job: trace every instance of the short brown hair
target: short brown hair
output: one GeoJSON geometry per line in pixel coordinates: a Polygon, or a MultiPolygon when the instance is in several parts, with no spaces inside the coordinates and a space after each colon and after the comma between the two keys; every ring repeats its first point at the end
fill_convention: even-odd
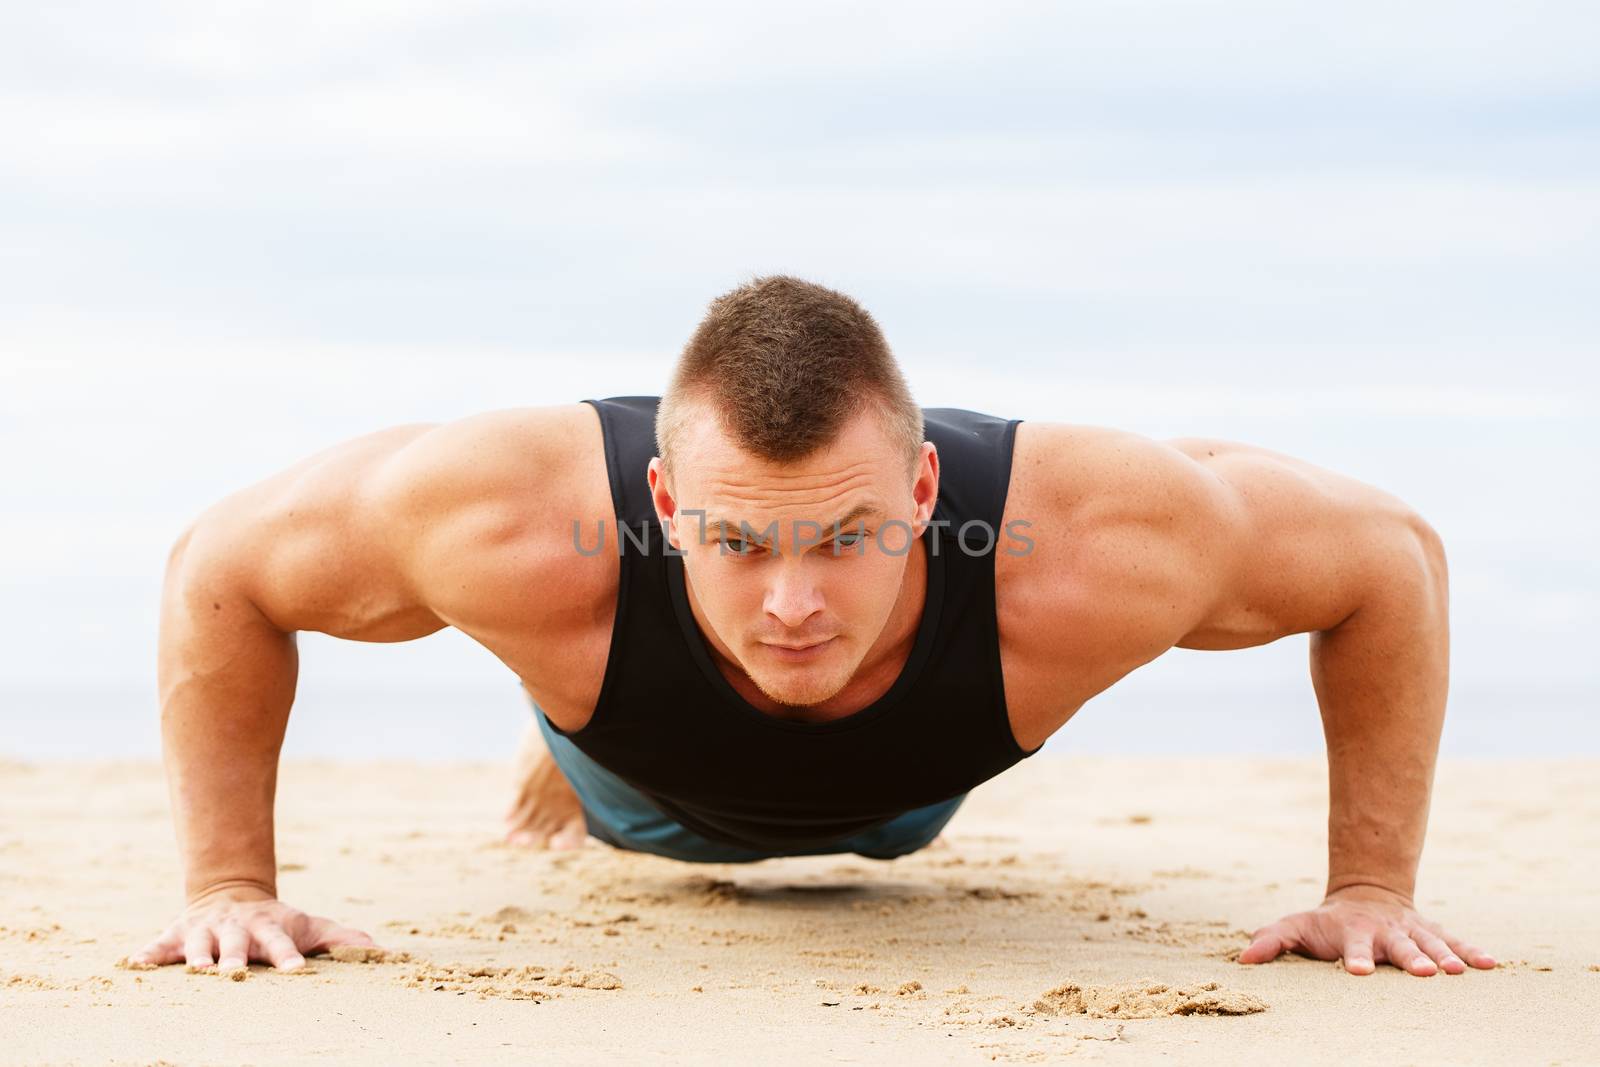
{"type": "Polygon", "coordinates": [[[829,444],[866,403],[874,409],[890,437],[906,452],[908,473],[913,469],[924,439],[923,417],[875,320],[856,301],[837,291],[787,275],[760,276],[714,299],[679,358],[656,415],[656,437],[663,463],[670,468],[670,454],[691,414],[692,401],[708,401],[724,431],[748,453],[779,463],[802,458],[829,444]]]}

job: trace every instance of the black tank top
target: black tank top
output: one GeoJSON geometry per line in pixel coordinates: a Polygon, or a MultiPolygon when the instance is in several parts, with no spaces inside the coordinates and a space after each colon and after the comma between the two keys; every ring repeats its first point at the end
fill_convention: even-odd
{"type": "MultiPolygon", "coordinates": [[[[866,708],[835,721],[810,723],[774,718],[745,701],[718,670],[688,606],[682,557],[670,551],[653,509],[645,471],[656,450],[654,422],[658,396],[586,400],[599,412],[616,521],[622,526],[620,585],[608,658],[599,698],[590,721],[577,731],[560,731],[584,753],[644,794],[668,815],[707,838],[740,846],[779,850],[824,845],[882,824],[914,808],[952,799],[1033,753],[1019,747],[1009,725],[1000,663],[995,605],[994,552],[1025,547],[1001,528],[1016,423],[957,408],[924,408],[925,435],[939,450],[941,477],[933,524],[922,535],[927,561],[926,602],[911,654],[891,688],[866,708]]],[[[618,552],[619,529],[608,528],[605,552],[618,552]]],[[[593,552],[596,534],[592,528],[582,533],[583,549],[593,552]]]]}

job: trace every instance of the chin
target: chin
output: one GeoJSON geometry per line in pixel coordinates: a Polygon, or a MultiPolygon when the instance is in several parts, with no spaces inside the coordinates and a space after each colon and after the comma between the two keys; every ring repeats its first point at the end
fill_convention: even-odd
{"type": "Polygon", "coordinates": [[[840,679],[833,670],[823,671],[813,668],[809,670],[796,670],[792,672],[763,672],[759,675],[752,674],[751,678],[767,697],[779,703],[797,707],[807,707],[822,703],[840,692],[849,679],[848,674],[840,679]]]}

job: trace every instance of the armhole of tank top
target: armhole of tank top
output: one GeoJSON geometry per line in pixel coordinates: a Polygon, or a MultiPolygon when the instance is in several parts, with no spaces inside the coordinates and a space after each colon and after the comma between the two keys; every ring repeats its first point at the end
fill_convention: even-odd
{"type": "Polygon", "coordinates": [[[630,567],[627,553],[619,550],[617,599],[601,684],[594,708],[583,726],[576,730],[562,733],[566,737],[575,739],[591,731],[604,720],[610,694],[614,686],[614,680],[620,669],[619,660],[622,653],[622,638],[628,605],[630,585],[630,567]]]}
{"type": "MultiPolygon", "coordinates": [[[[996,532],[987,578],[993,610],[988,613],[989,629],[989,651],[996,706],[998,710],[996,726],[1003,734],[1006,746],[1013,756],[1013,762],[1026,758],[1039,751],[1038,747],[1032,750],[1024,749],[1017,741],[1010,720],[1000,650],[998,599],[995,566],[999,555],[1001,530],[996,532]]],[[[1002,458],[999,482],[1001,487],[993,512],[996,524],[1003,524],[1005,506],[1009,493],[1013,459],[1016,427],[1023,419],[1009,420],[1001,436],[1001,448],[1002,458]]]]}
{"type": "Polygon", "coordinates": [[[618,540],[617,552],[618,576],[617,597],[600,689],[589,718],[577,730],[566,731],[549,722],[550,727],[561,736],[573,740],[592,730],[602,718],[617,673],[630,587],[630,573],[629,556],[622,543],[622,488],[618,479],[616,448],[613,434],[608,429],[605,415],[597,400],[584,400],[593,408],[601,426],[604,457],[613,512],[613,528],[618,540]]]}
{"type": "Polygon", "coordinates": [[[608,484],[608,494],[612,502],[613,520],[617,524],[623,521],[625,495],[618,471],[619,463],[614,435],[609,431],[607,417],[601,407],[603,400],[587,399],[582,402],[588,404],[594,411],[601,428],[603,452],[608,484]]]}

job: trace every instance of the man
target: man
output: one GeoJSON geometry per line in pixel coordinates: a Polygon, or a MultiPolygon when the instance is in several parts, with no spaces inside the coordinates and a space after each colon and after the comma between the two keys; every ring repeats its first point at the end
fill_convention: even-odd
{"type": "Polygon", "coordinates": [[[1328,884],[1321,904],[1260,929],[1240,958],[1254,964],[1293,950],[1366,974],[1385,961],[1422,976],[1494,962],[1417,914],[1411,904],[1445,702],[1448,652],[1446,566],[1438,535],[1411,509],[1385,493],[1282,455],[1218,440],[1155,441],[1111,429],[1005,420],[964,410],[917,408],[874,320],[849,297],[787,276],[766,276],[716,299],[682,355],[665,395],[491,413],[443,425],[397,427],[333,448],[211,507],[176,542],[165,581],[159,653],[163,734],[189,907],[137,960],[235,968],[255,959],[294,969],[307,954],[369,938],[276,900],[273,817],[276,764],[295,685],[297,630],[397,642],[455,625],[487,647],[522,679],[548,747],[526,762],[513,836],[536,843],[571,844],[585,830],[616,846],[697,861],[739,862],[780,855],[850,852],[887,859],[929,844],[972,787],[1031,754],[1091,697],[1170,648],[1233,649],[1311,633],[1311,675],[1324,720],[1331,777],[1328,884]]]}

